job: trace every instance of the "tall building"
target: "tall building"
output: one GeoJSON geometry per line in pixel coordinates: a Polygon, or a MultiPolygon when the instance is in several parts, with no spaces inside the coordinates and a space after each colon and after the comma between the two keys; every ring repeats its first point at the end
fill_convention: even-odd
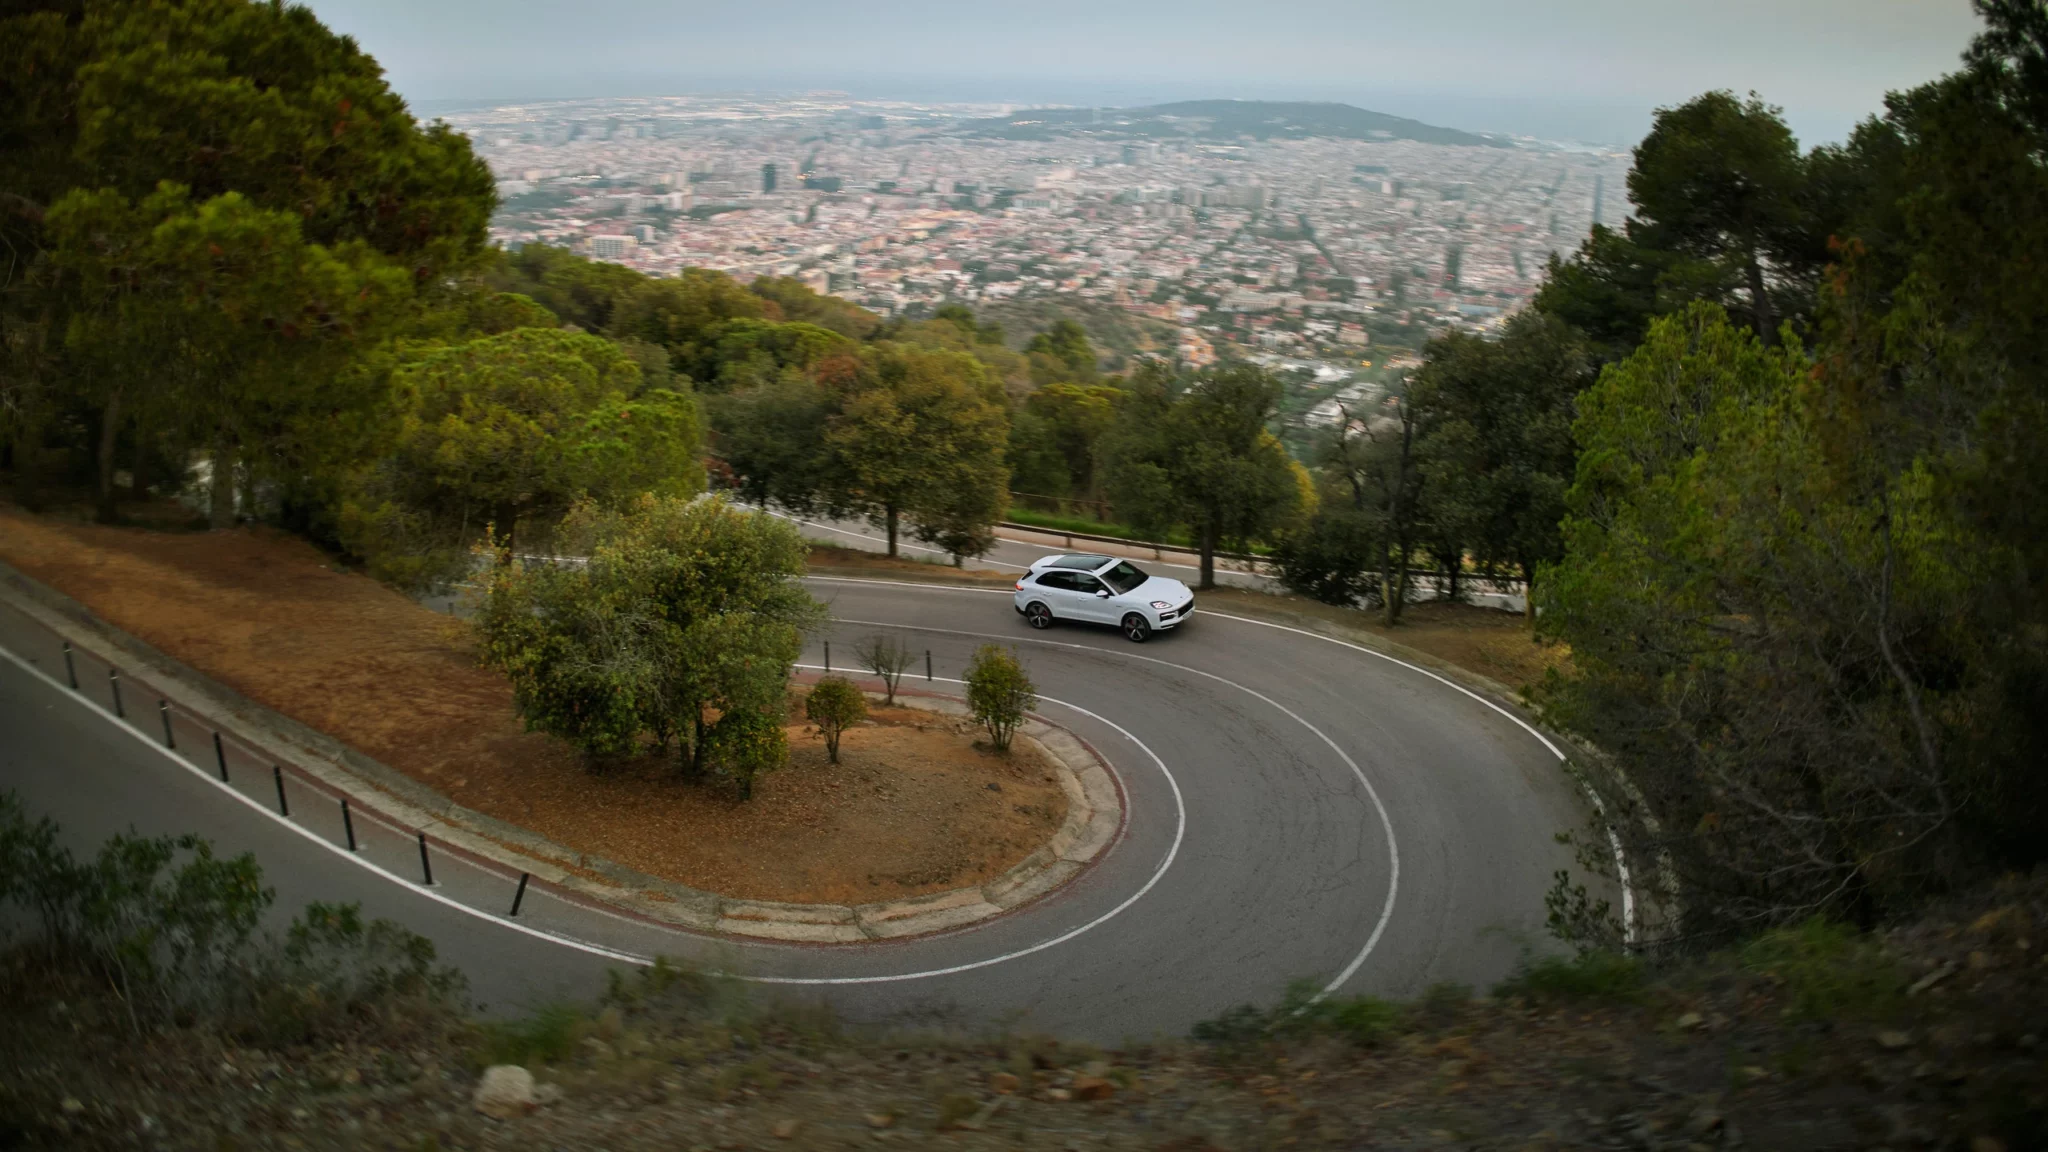
{"type": "Polygon", "coordinates": [[[600,235],[589,238],[589,250],[592,257],[600,259],[622,259],[637,249],[637,242],[633,237],[621,235],[600,235]]]}
{"type": "Polygon", "coordinates": [[[772,193],[776,191],[778,174],[777,167],[773,162],[762,165],[761,172],[761,185],[763,193],[772,193]]]}

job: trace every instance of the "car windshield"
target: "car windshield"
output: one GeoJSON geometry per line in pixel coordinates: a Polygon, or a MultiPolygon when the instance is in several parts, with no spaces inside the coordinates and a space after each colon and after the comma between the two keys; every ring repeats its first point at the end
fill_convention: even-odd
{"type": "Polygon", "coordinates": [[[1144,572],[1128,562],[1120,562],[1113,567],[1097,574],[1103,580],[1119,595],[1129,592],[1144,583],[1149,578],[1144,572]]]}

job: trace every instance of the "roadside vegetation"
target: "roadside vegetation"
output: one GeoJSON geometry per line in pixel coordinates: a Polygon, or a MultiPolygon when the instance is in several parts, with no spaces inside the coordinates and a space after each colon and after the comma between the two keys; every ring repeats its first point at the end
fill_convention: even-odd
{"type": "Polygon", "coordinates": [[[1078,1138],[1110,1148],[1622,1146],[1640,1148],[1970,1147],[1974,1152],[2039,1147],[2048,1104],[2038,1072],[2048,967],[2035,962],[2048,893],[2041,881],[2009,881],[1878,934],[1820,920],[1772,931],[1743,947],[1661,969],[1605,952],[1534,960],[1489,993],[1443,984],[1407,1001],[1318,996],[1319,980],[1295,983],[1270,1007],[1223,1010],[1184,1039],[1164,1037],[1099,1046],[1041,1036],[963,1014],[851,1023],[806,997],[788,997],[668,962],[614,976],[600,997],[472,1011],[459,976],[436,963],[431,943],[345,907],[311,907],[277,937],[258,925],[268,897],[253,860],[217,860],[200,840],[115,839],[88,861],[71,860],[10,801],[0,802],[0,895],[23,928],[0,955],[0,1006],[12,1023],[0,1040],[0,1131],[14,1147],[96,1148],[597,1146],[639,1150],[739,1144],[807,1148],[939,1140],[962,1148],[1069,1148],[1078,1138]]]}

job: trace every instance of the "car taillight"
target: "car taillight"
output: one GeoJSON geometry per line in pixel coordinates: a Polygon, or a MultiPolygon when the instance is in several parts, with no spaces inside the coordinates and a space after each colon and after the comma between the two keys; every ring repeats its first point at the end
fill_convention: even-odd
{"type": "Polygon", "coordinates": [[[1024,579],[1018,579],[1014,586],[1015,590],[1021,590],[1024,586],[1024,579]]]}

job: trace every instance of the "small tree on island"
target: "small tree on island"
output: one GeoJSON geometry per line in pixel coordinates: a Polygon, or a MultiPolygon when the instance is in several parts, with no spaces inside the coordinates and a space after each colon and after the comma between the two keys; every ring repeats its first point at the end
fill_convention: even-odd
{"type": "Polygon", "coordinates": [[[873,634],[857,643],[854,650],[857,658],[875,675],[882,680],[885,688],[885,703],[892,707],[901,677],[915,659],[912,652],[898,637],[873,634]]]}
{"type": "Polygon", "coordinates": [[[867,700],[863,693],[849,680],[843,677],[829,676],[820,680],[812,689],[805,701],[805,717],[813,723],[825,742],[829,761],[836,765],[839,761],[840,740],[845,730],[861,722],[867,715],[867,700]]]}
{"type": "Polygon", "coordinates": [[[721,774],[749,797],[755,777],[783,762],[788,676],[805,634],[823,622],[824,610],[794,579],[803,572],[804,544],[788,523],[712,500],[648,497],[619,512],[584,503],[571,512],[562,530],[566,551],[586,558],[574,564],[525,564],[514,559],[481,572],[484,591],[477,624],[484,662],[507,673],[525,726],[575,743],[596,767],[632,756],[649,735],[658,749],[680,744],[679,767],[684,775],[721,774]]]}
{"type": "Polygon", "coordinates": [[[975,718],[989,733],[993,747],[1000,752],[1007,752],[1016,729],[1037,701],[1034,685],[1012,648],[986,643],[978,649],[966,674],[970,707],[975,718]]]}

